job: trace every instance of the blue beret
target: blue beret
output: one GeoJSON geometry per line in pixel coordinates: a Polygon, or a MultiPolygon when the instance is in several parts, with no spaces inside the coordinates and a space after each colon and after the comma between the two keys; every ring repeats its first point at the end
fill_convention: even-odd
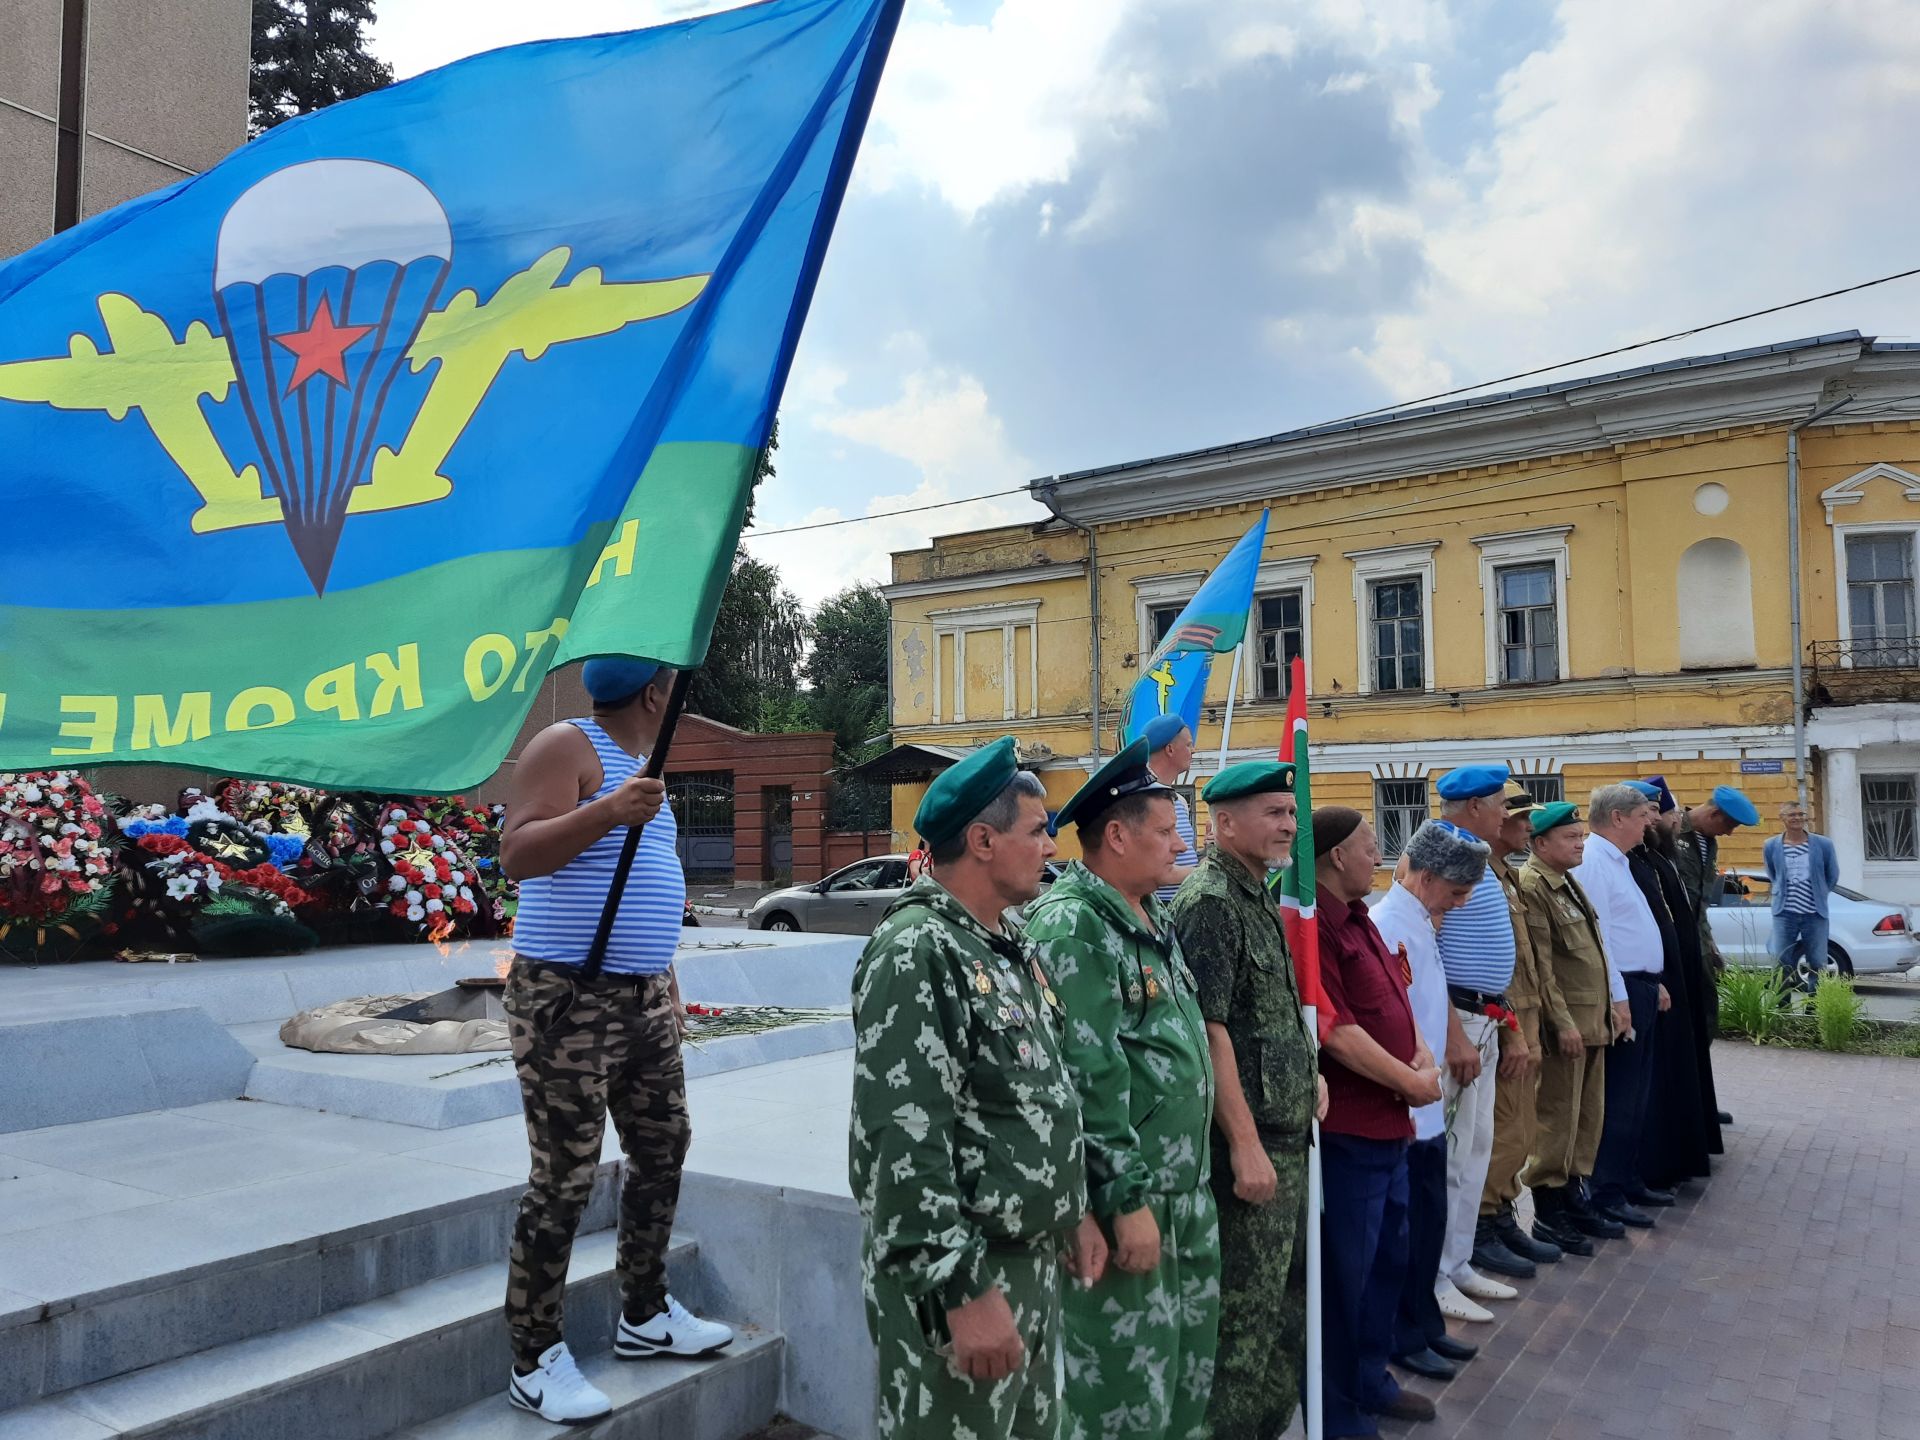
{"type": "Polygon", "coordinates": [[[1676,809],[1677,804],[1663,775],[1645,777],[1644,783],[1654,788],[1659,807],[1659,813],[1666,814],[1676,809]]]}
{"type": "Polygon", "coordinates": [[[1148,723],[1141,732],[1141,737],[1147,741],[1150,751],[1158,751],[1171,743],[1186,726],[1184,719],[1178,715],[1162,714],[1148,723]]]}
{"type": "Polygon", "coordinates": [[[1289,762],[1249,761],[1226,767],[1204,786],[1203,796],[1209,805],[1223,803],[1244,797],[1266,793],[1293,794],[1296,769],[1289,762]]]}
{"type": "Polygon", "coordinates": [[[1757,824],[1760,818],[1757,809],[1749,798],[1735,787],[1723,785],[1715,788],[1711,796],[1711,804],[1737,825],[1749,826],[1757,824]]]}
{"type": "Polygon", "coordinates": [[[1095,823],[1116,801],[1130,794],[1150,792],[1173,793],[1149,769],[1148,760],[1153,748],[1147,736],[1143,734],[1112,758],[1062,806],[1056,818],[1056,829],[1071,823],[1083,825],[1095,823]]]}
{"type": "Polygon", "coordinates": [[[1622,782],[1626,787],[1639,793],[1648,800],[1658,802],[1660,795],[1660,790],[1650,782],[1641,780],[1629,780],[1622,782]]]}
{"type": "Polygon", "coordinates": [[[1442,800],[1455,801],[1484,797],[1503,791],[1511,775],[1508,766],[1497,764],[1480,764],[1460,767],[1443,775],[1436,784],[1436,790],[1442,800]]]}
{"type": "Polygon", "coordinates": [[[582,669],[582,682],[590,697],[596,702],[609,703],[624,700],[636,695],[650,683],[660,668],[659,663],[620,657],[590,659],[582,669]]]}
{"type": "Polygon", "coordinates": [[[953,764],[933,780],[923,798],[914,818],[914,828],[930,846],[938,846],[958,835],[1003,792],[1018,771],[1016,741],[1009,734],[953,764]]]}

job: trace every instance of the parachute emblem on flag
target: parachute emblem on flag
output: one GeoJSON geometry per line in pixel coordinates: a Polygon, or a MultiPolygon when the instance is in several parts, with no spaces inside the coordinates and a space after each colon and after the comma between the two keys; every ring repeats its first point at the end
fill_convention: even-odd
{"type": "Polygon", "coordinates": [[[228,206],[214,248],[210,289],[221,335],[196,318],[181,329],[125,294],[102,293],[97,304],[109,349],[83,331],[71,335],[68,355],[0,363],[0,400],[104,412],[118,422],[137,409],[156,440],[201,498],[189,526],[198,535],[260,524],[280,523],[316,594],[323,594],[347,516],[431,503],[453,492],[443,466],[509,357],[536,361],[556,344],[602,336],[680,310],[702,294],[710,276],[613,284],[590,266],[560,285],[572,251],[558,246],[501,284],[490,300],[464,289],[435,309],[452,269],[456,231],[437,196],[419,179],[394,165],[364,160],[324,159],[299,162],[261,177],[228,206]],[[238,403],[251,452],[236,469],[201,402],[238,403]],[[431,366],[434,374],[401,402],[398,382],[431,366]]]}

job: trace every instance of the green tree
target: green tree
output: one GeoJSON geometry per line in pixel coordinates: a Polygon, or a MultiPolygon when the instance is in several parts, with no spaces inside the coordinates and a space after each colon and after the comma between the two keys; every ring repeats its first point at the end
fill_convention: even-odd
{"type": "Polygon", "coordinates": [[[694,712],[741,729],[756,729],[769,701],[782,701],[799,691],[801,664],[808,631],[806,614],[799,600],[781,584],[778,568],[737,549],[730,579],[719,608],[705,662],[694,674],[688,690],[688,707],[694,712]]]}
{"type": "MultiPolygon", "coordinates": [[[[864,583],[848,587],[825,600],[813,618],[813,644],[804,666],[818,725],[836,734],[836,767],[844,768],[872,758],[886,745],[882,734],[890,724],[886,688],[890,614],[888,603],[877,585],[864,583]]],[[[887,823],[889,798],[885,788],[849,782],[837,787],[828,819],[838,828],[879,828],[887,823]]]]}
{"type": "Polygon", "coordinates": [[[251,129],[256,135],[290,118],[382,88],[393,81],[391,68],[368,52],[364,27],[373,21],[374,0],[253,0],[249,108],[251,129]]]}

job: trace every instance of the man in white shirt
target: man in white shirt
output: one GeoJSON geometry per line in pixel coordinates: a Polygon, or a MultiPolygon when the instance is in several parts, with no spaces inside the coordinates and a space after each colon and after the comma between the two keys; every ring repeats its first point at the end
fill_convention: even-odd
{"type": "MultiPolygon", "coordinates": [[[[1420,827],[1406,844],[1394,885],[1370,914],[1388,949],[1400,957],[1408,979],[1409,999],[1420,1039],[1434,1055],[1444,1053],[1461,1027],[1449,995],[1435,930],[1441,916],[1467,902],[1489,862],[1490,847],[1454,827],[1428,822],[1420,827]]],[[[1399,1308],[1392,1362],[1414,1374],[1450,1380],[1478,1348],[1449,1337],[1436,1287],[1443,1284],[1438,1274],[1449,1216],[1445,1100],[1412,1110],[1416,1136],[1408,1152],[1409,1192],[1409,1263],[1399,1308]]],[[[1466,1317],[1490,1321],[1493,1314],[1462,1295],[1456,1297],[1466,1317]]]]}
{"type": "Polygon", "coordinates": [[[1623,1208],[1640,1182],[1638,1160],[1643,1122],[1652,1087],[1652,1042],[1658,1011],[1665,952],[1659,926],[1629,867],[1627,853],[1640,843],[1658,810],[1642,791],[1624,783],[1594,790],[1588,808],[1589,833],[1582,862],[1572,873],[1593,904],[1607,956],[1615,1038],[1606,1061],[1604,1125],[1589,1194],[1582,1201],[1569,1186],[1568,1220],[1584,1234],[1615,1239],[1624,1234],[1624,1226],[1607,1212],[1623,1208]]]}

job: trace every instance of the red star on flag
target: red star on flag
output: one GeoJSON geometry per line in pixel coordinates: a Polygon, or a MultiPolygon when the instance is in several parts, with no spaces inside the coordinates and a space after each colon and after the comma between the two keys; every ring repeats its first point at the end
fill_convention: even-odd
{"type": "Polygon", "coordinates": [[[329,296],[323,294],[314,318],[306,330],[274,337],[275,343],[291,352],[297,358],[293,373],[286,387],[286,393],[290,393],[315,375],[324,374],[338,384],[346,385],[344,353],[375,327],[368,325],[337,325],[333,319],[329,296]]]}

